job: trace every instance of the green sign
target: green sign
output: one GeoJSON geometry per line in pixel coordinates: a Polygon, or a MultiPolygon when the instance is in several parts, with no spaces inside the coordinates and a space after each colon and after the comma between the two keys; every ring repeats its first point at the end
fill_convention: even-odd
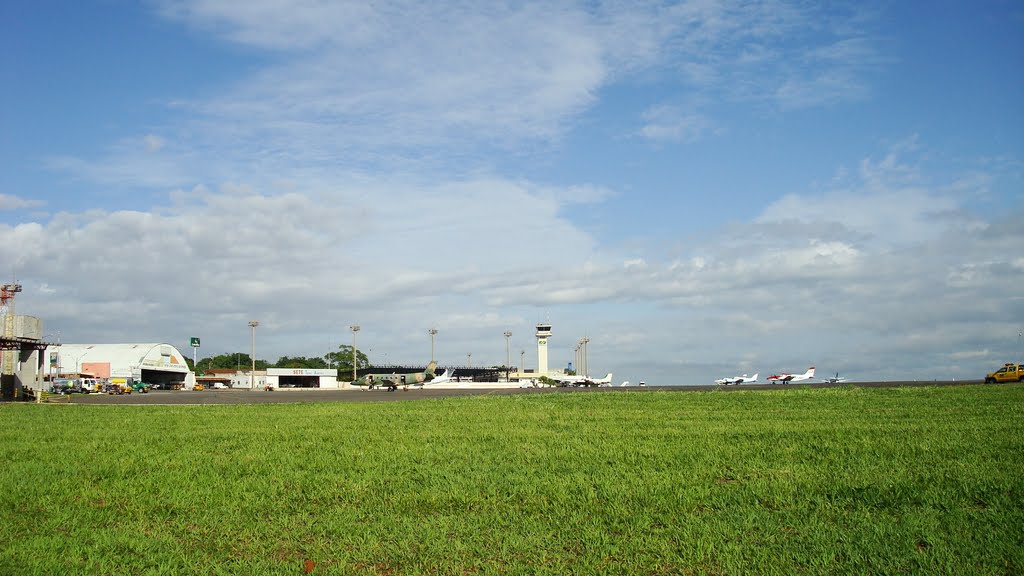
{"type": "Polygon", "coordinates": [[[200,338],[198,337],[191,337],[190,340],[190,344],[191,346],[196,348],[200,347],[200,338]]]}

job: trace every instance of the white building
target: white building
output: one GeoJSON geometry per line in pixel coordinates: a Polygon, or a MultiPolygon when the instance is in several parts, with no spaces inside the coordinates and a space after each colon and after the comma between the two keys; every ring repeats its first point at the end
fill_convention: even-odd
{"type": "Polygon", "coordinates": [[[180,386],[190,391],[195,383],[195,376],[185,361],[185,356],[172,345],[164,343],[126,343],[122,344],[64,344],[48,348],[46,352],[52,371],[62,375],[89,374],[98,378],[109,378],[114,381],[125,379],[160,385],[164,387],[180,386]]]}
{"type": "Polygon", "coordinates": [[[336,369],[276,368],[268,368],[266,372],[266,384],[273,388],[312,388],[335,389],[339,388],[336,369]]]}

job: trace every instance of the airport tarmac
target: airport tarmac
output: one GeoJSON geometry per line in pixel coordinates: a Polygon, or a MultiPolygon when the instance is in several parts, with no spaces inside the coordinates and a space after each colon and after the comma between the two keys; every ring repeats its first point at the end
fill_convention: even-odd
{"type": "Polygon", "coordinates": [[[386,390],[350,390],[298,389],[268,391],[255,391],[239,389],[192,391],[155,391],[145,394],[134,393],[130,395],[74,394],[71,398],[72,404],[105,405],[194,405],[291,403],[314,402],[375,402],[435,399],[470,396],[540,394],[644,392],[684,392],[754,390],[775,390],[792,388],[874,387],[940,386],[982,384],[981,380],[964,381],[927,381],[819,383],[726,385],[619,387],[591,388],[433,389],[412,389],[390,392],[386,390]]]}

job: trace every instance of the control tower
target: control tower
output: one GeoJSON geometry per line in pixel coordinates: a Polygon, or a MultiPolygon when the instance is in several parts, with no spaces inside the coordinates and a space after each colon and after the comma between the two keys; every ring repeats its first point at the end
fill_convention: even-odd
{"type": "Polygon", "coordinates": [[[548,350],[547,343],[548,339],[551,335],[551,326],[548,322],[541,324],[537,324],[535,335],[537,339],[538,351],[537,356],[538,360],[537,369],[538,376],[548,376],[548,350]]]}

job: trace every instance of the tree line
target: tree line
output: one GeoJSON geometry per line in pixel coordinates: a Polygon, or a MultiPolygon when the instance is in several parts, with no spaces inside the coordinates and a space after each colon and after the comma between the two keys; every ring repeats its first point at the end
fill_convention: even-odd
{"type": "MultiPolygon", "coordinates": [[[[321,357],[289,356],[282,356],[273,364],[265,360],[257,358],[255,362],[255,370],[265,370],[269,368],[294,368],[319,369],[336,368],[340,375],[351,375],[353,368],[353,347],[349,345],[341,345],[337,351],[331,352],[321,357]]],[[[191,358],[186,358],[186,362],[193,371],[199,374],[215,369],[247,370],[252,368],[253,363],[250,354],[242,352],[236,352],[201,358],[194,366],[191,358]]],[[[361,351],[356,351],[355,358],[357,369],[363,369],[371,366],[368,357],[361,351]]]]}

